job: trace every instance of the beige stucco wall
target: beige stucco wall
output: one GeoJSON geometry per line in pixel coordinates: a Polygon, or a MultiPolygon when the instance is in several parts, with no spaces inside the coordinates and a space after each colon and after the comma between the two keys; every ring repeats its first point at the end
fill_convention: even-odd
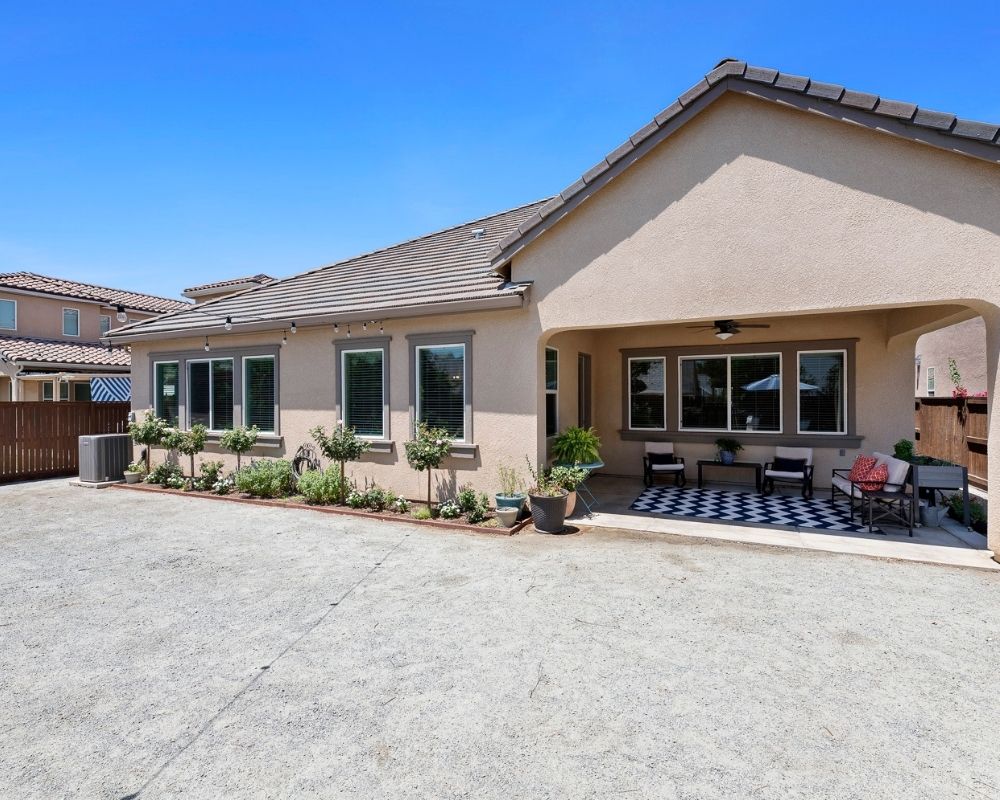
{"type": "Polygon", "coordinates": [[[916,344],[916,356],[920,359],[916,377],[916,396],[927,396],[927,369],[935,367],[935,397],[949,397],[953,388],[949,375],[949,359],[954,358],[961,374],[963,384],[971,395],[987,390],[986,350],[986,333],[985,322],[980,316],[970,320],[943,328],[921,336],[916,344]]]}
{"type": "MultiPolygon", "coordinates": [[[[9,292],[0,289],[0,299],[13,300],[17,303],[17,326],[15,330],[0,329],[0,335],[14,335],[28,337],[39,337],[71,341],[92,342],[100,338],[100,315],[111,316],[111,327],[120,326],[115,317],[115,309],[95,303],[85,302],[68,298],[53,298],[42,296],[9,292]],[[79,311],[80,327],[80,335],[76,337],[62,336],[63,308],[75,309],[79,311]]],[[[151,314],[129,311],[129,320],[134,321],[149,318],[151,314]]]]}

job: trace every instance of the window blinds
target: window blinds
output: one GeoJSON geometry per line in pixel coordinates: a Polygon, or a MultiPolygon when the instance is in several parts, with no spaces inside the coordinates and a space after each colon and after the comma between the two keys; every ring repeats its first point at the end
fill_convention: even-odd
{"type": "Polygon", "coordinates": [[[371,437],[383,437],[383,350],[369,350],[367,351],[347,351],[343,353],[343,372],[342,376],[343,396],[343,416],[345,426],[354,428],[357,435],[371,437]]]}
{"type": "Polygon", "coordinates": [[[455,440],[464,440],[465,384],[464,364],[465,354],[463,345],[448,345],[422,347],[418,348],[417,381],[417,419],[431,426],[444,428],[455,440]]]}
{"type": "Polygon", "coordinates": [[[266,432],[275,432],[275,377],[274,372],[275,362],[273,357],[267,357],[249,357],[245,359],[245,372],[244,381],[245,403],[244,414],[246,426],[255,426],[260,430],[266,432]]]}

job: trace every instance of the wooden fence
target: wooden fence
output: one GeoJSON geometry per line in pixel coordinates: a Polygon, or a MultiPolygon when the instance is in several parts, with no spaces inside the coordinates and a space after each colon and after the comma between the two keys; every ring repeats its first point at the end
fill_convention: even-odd
{"type": "Polygon", "coordinates": [[[987,455],[988,411],[987,400],[983,398],[918,398],[915,403],[915,426],[918,453],[968,467],[970,483],[983,489],[987,488],[987,455]]]}
{"type": "Polygon", "coordinates": [[[77,474],[79,466],[78,438],[83,435],[126,432],[130,403],[58,402],[0,402],[0,483],[24,479],[77,474]]]}

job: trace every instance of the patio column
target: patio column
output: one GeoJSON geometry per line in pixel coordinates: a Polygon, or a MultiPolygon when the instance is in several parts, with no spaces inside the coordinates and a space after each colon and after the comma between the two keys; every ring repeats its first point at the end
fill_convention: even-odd
{"type": "Polygon", "coordinates": [[[988,546],[994,553],[994,560],[1000,561],[1000,414],[995,413],[996,398],[1000,395],[1000,308],[991,306],[981,314],[986,324],[987,378],[989,415],[988,452],[988,546]]]}

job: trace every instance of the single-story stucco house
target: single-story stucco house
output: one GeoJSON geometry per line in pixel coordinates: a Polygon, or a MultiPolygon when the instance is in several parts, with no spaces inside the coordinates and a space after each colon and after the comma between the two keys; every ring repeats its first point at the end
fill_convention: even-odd
{"type": "MultiPolygon", "coordinates": [[[[922,333],[980,315],[985,320],[991,399],[1000,346],[1000,127],[733,60],[724,61],[558,195],[112,332],[109,341],[132,346],[135,410],[152,409],[184,426],[201,420],[214,429],[252,423],[267,431],[258,454],[289,457],[310,440],[309,428],[343,419],[373,441],[373,448],[353,473],[412,496],[421,496],[421,478],[408,468],[402,448],[418,419],[449,427],[456,443],[448,465],[458,482],[495,492],[498,465],[545,460],[548,436],[570,424],[595,425],[602,439],[607,474],[640,476],[645,441],[670,441],[689,462],[712,455],[719,435],[737,436],[751,460],[768,461],[778,444],[814,447],[817,489],[829,485],[831,468],[849,466],[857,452],[889,449],[898,438],[913,436],[913,346],[922,333]]],[[[992,549],[1000,547],[1000,501],[991,504],[992,549]]],[[[990,458],[991,485],[1000,487],[999,449],[990,458]]]]}

